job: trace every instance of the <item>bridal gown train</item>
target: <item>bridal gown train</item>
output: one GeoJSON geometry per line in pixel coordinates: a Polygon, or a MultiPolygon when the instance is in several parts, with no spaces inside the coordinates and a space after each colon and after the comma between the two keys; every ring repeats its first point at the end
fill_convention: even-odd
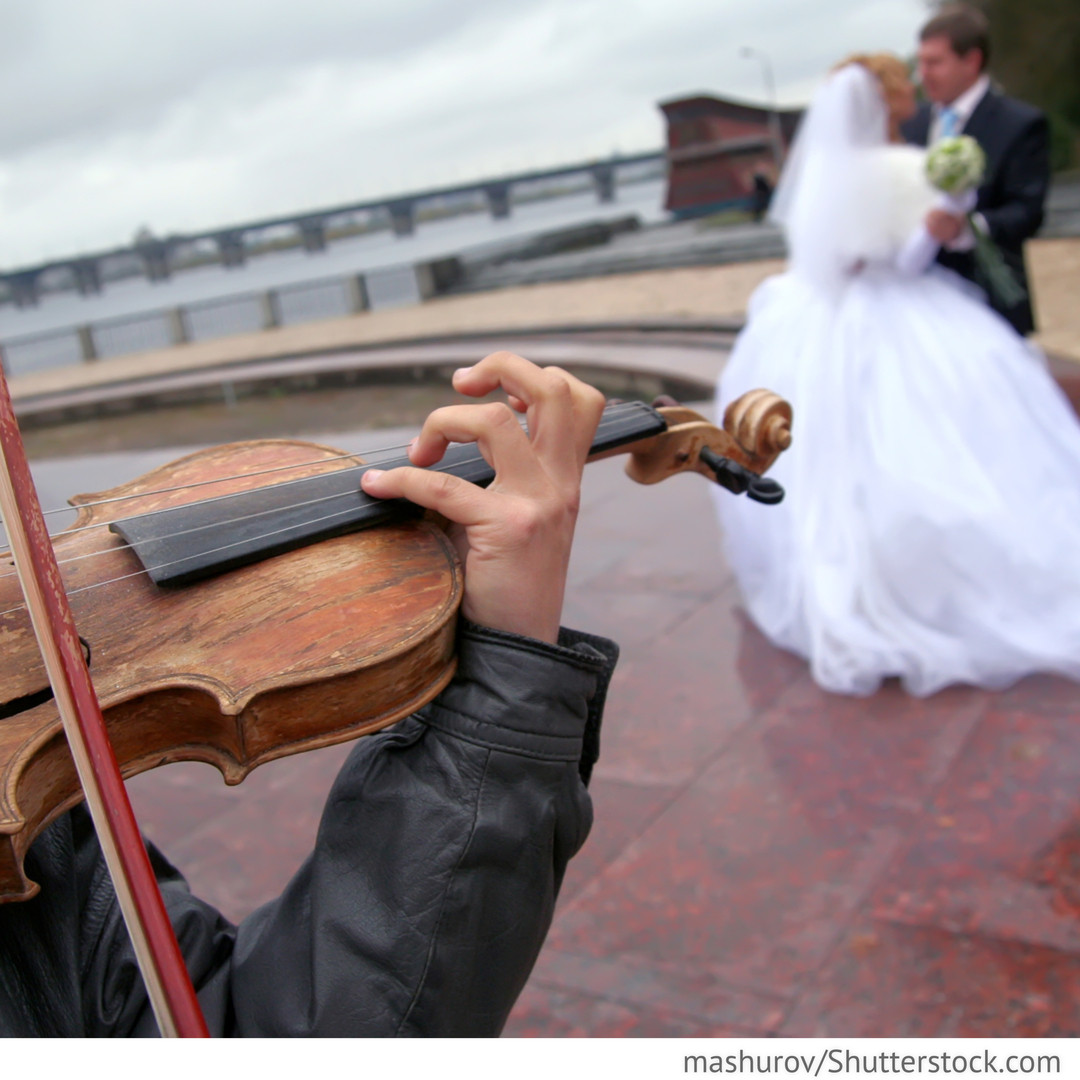
{"type": "Polygon", "coordinates": [[[726,551],[750,615],[772,641],[808,659],[815,681],[831,691],[867,695],[895,675],[912,694],[927,695],[955,682],[1001,689],[1029,672],[1054,672],[1080,680],[1080,424],[1039,352],[990,309],[972,285],[938,267],[907,261],[929,206],[942,197],[926,183],[924,151],[887,145],[880,89],[868,72],[853,65],[830,77],[809,109],[777,192],[774,216],[786,229],[790,269],[760,285],[717,389],[718,414],[743,392],[763,386],[790,400],[794,410],[793,443],[770,472],[787,489],[784,503],[770,507],[727,496],[716,499],[726,551]]]}
{"type": "Polygon", "coordinates": [[[788,492],[776,508],[729,498],[717,501],[728,555],[752,619],[778,644],[809,659],[815,680],[828,690],[859,694],[872,693],[884,677],[899,676],[908,691],[923,696],[954,682],[1001,688],[1030,672],[1055,672],[1080,679],[1080,425],[1040,355],[957,279],[936,270],[912,280],[883,265],[856,273],[839,300],[824,296],[791,273],[768,280],[755,295],[745,329],[719,382],[719,408],[748,389],[764,386],[787,398],[794,406],[793,445],[771,470],[788,492]]]}

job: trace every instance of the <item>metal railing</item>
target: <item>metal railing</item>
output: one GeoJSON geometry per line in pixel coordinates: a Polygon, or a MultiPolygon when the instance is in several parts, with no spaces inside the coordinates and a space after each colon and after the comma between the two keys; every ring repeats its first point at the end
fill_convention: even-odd
{"type": "Polygon", "coordinates": [[[457,259],[445,259],[430,263],[400,266],[229,296],[91,322],[83,325],[12,337],[0,342],[0,360],[8,377],[132,353],[345,316],[368,310],[417,303],[445,290],[459,275],[457,259]]]}

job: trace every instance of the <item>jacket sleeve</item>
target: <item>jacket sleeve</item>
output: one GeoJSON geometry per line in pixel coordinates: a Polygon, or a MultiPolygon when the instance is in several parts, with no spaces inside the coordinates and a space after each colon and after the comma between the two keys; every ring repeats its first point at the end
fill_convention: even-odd
{"type": "Polygon", "coordinates": [[[1030,109],[1031,114],[1003,156],[1000,174],[993,191],[992,205],[988,208],[980,205],[979,210],[986,222],[992,239],[1000,245],[1017,249],[1038,231],[1042,224],[1050,179],[1049,129],[1046,117],[1030,109]]]}
{"type": "MultiPolygon", "coordinates": [[[[454,680],[431,705],[382,733],[358,740],[329,795],[313,852],[280,897],[253,913],[235,930],[188,892],[181,877],[162,862],[163,890],[212,1033],[242,1036],[496,1035],[500,1031],[544,941],[566,865],[586,837],[593,815],[585,783],[598,751],[599,724],[606,688],[617,652],[612,642],[563,631],[558,646],[466,625],[459,633],[459,666],[454,680]]],[[[141,998],[119,916],[114,906],[97,921],[96,970],[85,975],[109,1020],[97,1029],[103,1033],[153,1034],[153,1021],[141,998]]]]}
{"type": "Polygon", "coordinates": [[[314,852],[281,897],[253,914],[239,929],[229,977],[236,1034],[264,1036],[496,1035],[500,1030],[535,961],[549,925],[566,864],[583,842],[591,824],[591,805],[582,777],[595,755],[596,729],[609,660],[596,645],[566,634],[559,647],[470,627],[459,636],[459,671],[454,681],[433,704],[386,733],[359,741],[330,793],[314,852]]]}
{"type": "MultiPolygon", "coordinates": [[[[181,875],[152,847],[150,857],[212,1034],[274,1036],[489,1035],[498,1034],[541,949],[568,859],[580,848],[592,822],[587,780],[598,753],[600,716],[617,651],[612,642],[563,630],[558,646],[465,625],[458,634],[459,668],[451,684],[424,710],[379,734],[359,739],[330,792],[314,850],[282,895],[236,927],[190,892],[181,875]]],[[[154,1035],[157,1029],[89,817],[79,806],[46,829],[28,854],[28,869],[42,891],[27,903],[0,906],[0,1035],[154,1035]]]]}

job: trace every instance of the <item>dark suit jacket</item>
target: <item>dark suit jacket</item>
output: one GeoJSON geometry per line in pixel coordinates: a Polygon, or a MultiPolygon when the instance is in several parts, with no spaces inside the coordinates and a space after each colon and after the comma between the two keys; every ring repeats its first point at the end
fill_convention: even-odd
{"type": "MultiPolygon", "coordinates": [[[[991,88],[979,103],[967,122],[963,132],[976,140],[986,153],[987,165],[984,181],[978,192],[977,210],[985,218],[992,238],[1021,282],[1028,288],[1023,256],[1023,243],[1041,227],[1050,177],[1048,124],[1045,116],[1032,106],[997,93],[991,88]]],[[[932,114],[930,105],[924,104],[902,130],[907,142],[926,146],[932,114]]],[[[1035,328],[1030,300],[1024,300],[1010,308],[994,305],[1021,333],[1028,333],[1035,328]]],[[[979,280],[972,252],[943,252],[938,256],[941,263],[972,280],[979,280]]]]}

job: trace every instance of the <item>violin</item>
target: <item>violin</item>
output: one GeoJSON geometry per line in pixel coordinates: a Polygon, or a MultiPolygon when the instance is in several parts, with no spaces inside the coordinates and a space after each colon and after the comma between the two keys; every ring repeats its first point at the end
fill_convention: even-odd
{"type": "MultiPolygon", "coordinates": [[[[236,784],[262,762],[375,732],[412,713],[436,696],[455,674],[454,632],[464,584],[457,554],[439,523],[405,500],[375,500],[360,489],[361,458],[302,441],[260,440],[219,446],[191,454],[117,488],[69,500],[78,510],[74,525],[51,539],[116,759],[125,778],[173,761],[200,760],[218,767],[227,784],[236,784]]],[[[24,875],[23,859],[32,842],[50,822],[83,798],[80,785],[16,577],[0,573],[0,902],[26,900],[39,888],[24,875]]],[[[721,430],[690,409],[630,402],[608,404],[597,431],[589,461],[626,452],[630,478],[647,485],[690,470],[767,505],[781,501],[783,490],[762,475],[791,441],[791,406],[766,390],[757,390],[730,404],[721,430]]],[[[484,485],[495,475],[474,445],[452,446],[438,467],[484,485]]]]}

